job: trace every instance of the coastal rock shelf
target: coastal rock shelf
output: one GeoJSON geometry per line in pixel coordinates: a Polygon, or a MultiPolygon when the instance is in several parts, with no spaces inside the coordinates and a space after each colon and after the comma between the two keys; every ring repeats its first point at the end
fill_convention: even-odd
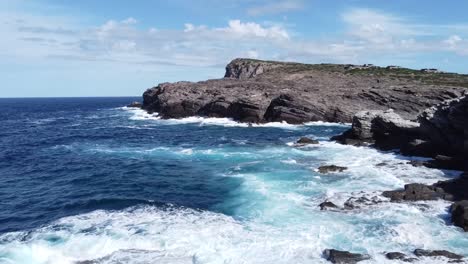
{"type": "Polygon", "coordinates": [[[351,122],[354,114],[362,110],[370,109],[381,110],[394,109],[395,113],[407,119],[413,119],[423,110],[444,100],[459,97],[468,85],[468,76],[448,73],[430,73],[402,68],[383,68],[377,67],[357,68],[336,64],[306,64],[264,61],[245,59],[236,59],[227,65],[225,78],[196,82],[163,83],[146,91],[143,96],[143,108],[149,112],[158,112],[162,118],[180,118],[192,116],[219,117],[227,117],[242,122],[258,123],[284,121],[294,124],[312,121],[351,122]]]}

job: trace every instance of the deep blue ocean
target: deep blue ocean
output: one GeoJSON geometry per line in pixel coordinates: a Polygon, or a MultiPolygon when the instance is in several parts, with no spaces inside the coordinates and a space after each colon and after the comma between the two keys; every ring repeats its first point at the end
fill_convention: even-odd
{"type": "Polygon", "coordinates": [[[311,123],[299,126],[277,123],[250,126],[227,119],[194,117],[177,120],[162,120],[139,109],[128,109],[125,105],[140,98],[33,98],[27,99],[0,99],[0,263],[102,263],[325,263],[321,255],[324,249],[333,248],[371,254],[373,259],[366,263],[391,263],[383,257],[382,252],[393,251],[410,252],[416,248],[444,249],[468,256],[468,234],[449,224],[448,203],[443,201],[406,204],[381,203],[347,211],[320,211],[319,204],[327,199],[341,206],[349,197],[380,197],[380,191],[398,188],[409,182],[429,183],[456,176],[456,172],[417,167],[405,164],[408,158],[363,147],[342,146],[327,139],[349,128],[346,124],[311,123]],[[324,175],[317,172],[317,166],[331,164],[349,167],[345,172],[324,175]],[[320,139],[320,145],[297,147],[292,144],[302,135],[320,139]]]}

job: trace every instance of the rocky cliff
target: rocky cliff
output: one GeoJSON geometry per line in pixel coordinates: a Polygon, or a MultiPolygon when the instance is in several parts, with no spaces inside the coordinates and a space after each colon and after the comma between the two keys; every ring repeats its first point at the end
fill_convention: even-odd
{"type": "Polygon", "coordinates": [[[444,73],[428,73],[403,68],[357,67],[334,64],[307,64],[276,62],[245,59],[236,59],[227,65],[225,78],[196,82],[164,83],[149,89],[143,95],[143,108],[150,112],[157,112],[164,118],[179,118],[197,115],[211,117],[228,117],[238,121],[259,123],[277,121],[285,121],[289,123],[301,123],[311,121],[350,122],[356,112],[367,109],[385,110],[390,108],[405,118],[414,119],[420,111],[444,100],[460,96],[463,89],[468,86],[468,76],[444,73]]]}
{"type": "Polygon", "coordinates": [[[432,157],[437,157],[442,155],[457,158],[449,163],[447,159],[443,161],[439,159],[439,163],[444,162],[453,167],[450,163],[457,161],[459,163],[457,167],[461,170],[468,170],[467,166],[468,146],[468,97],[464,96],[458,98],[450,99],[423,111],[418,117],[416,122],[404,119],[391,110],[384,111],[376,110],[358,112],[353,118],[352,128],[340,135],[332,138],[343,144],[360,145],[369,144],[385,150],[396,149],[400,149],[403,154],[410,155],[432,157]]]}

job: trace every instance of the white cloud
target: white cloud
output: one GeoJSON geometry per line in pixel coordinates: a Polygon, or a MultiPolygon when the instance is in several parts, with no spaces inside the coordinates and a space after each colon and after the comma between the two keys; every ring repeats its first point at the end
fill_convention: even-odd
{"type": "Polygon", "coordinates": [[[300,10],[304,8],[304,4],[303,1],[297,0],[282,0],[280,1],[273,2],[269,1],[268,3],[262,3],[262,5],[254,6],[248,9],[247,8],[247,13],[252,16],[269,15],[287,12],[292,11],[300,10]]]}
{"type": "Polygon", "coordinates": [[[450,47],[453,48],[455,48],[457,45],[458,44],[463,41],[461,37],[457,35],[453,35],[451,36],[447,39],[443,41],[446,44],[450,47]]]}
{"type": "Polygon", "coordinates": [[[318,39],[314,36],[300,38],[298,34],[282,24],[249,22],[238,20],[229,20],[225,26],[212,27],[187,23],[178,29],[157,27],[142,28],[134,17],[121,20],[111,20],[99,26],[91,27],[82,27],[78,24],[67,20],[44,16],[40,17],[14,14],[0,17],[0,31],[5,38],[0,44],[0,53],[4,56],[15,56],[23,58],[57,58],[71,60],[101,61],[153,65],[219,66],[236,57],[291,60],[309,62],[330,62],[353,63],[373,62],[377,59],[386,56],[390,57],[397,53],[399,57],[410,57],[417,53],[447,51],[468,56],[468,45],[467,36],[462,34],[465,25],[424,25],[415,23],[408,19],[370,9],[351,9],[341,15],[348,34],[335,35],[329,39],[318,39]]]}
{"type": "Polygon", "coordinates": [[[236,35],[242,37],[258,37],[262,38],[283,39],[289,39],[289,35],[286,30],[278,26],[263,27],[259,24],[251,22],[243,23],[239,20],[231,20],[228,27],[224,28],[220,28],[219,30],[228,34],[236,35]]]}

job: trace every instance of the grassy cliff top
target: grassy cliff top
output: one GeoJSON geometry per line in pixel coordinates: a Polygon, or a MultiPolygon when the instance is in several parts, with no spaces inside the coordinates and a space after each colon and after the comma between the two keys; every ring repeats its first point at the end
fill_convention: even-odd
{"type": "Polygon", "coordinates": [[[352,75],[370,76],[374,76],[377,78],[386,78],[411,81],[425,84],[464,87],[468,88],[468,74],[464,74],[441,72],[433,72],[407,68],[394,66],[388,67],[370,66],[366,67],[362,65],[342,64],[323,63],[319,64],[308,64],[292,62],[287,62],[239,58],[232,61],[230,64],[251,65],[256,65],[260,64],[265,65],[273,65],[277,66],[276,70],[281,70],[290,73],[295,73],[312,70],[317,71],[333,72],[352,75]]]}

